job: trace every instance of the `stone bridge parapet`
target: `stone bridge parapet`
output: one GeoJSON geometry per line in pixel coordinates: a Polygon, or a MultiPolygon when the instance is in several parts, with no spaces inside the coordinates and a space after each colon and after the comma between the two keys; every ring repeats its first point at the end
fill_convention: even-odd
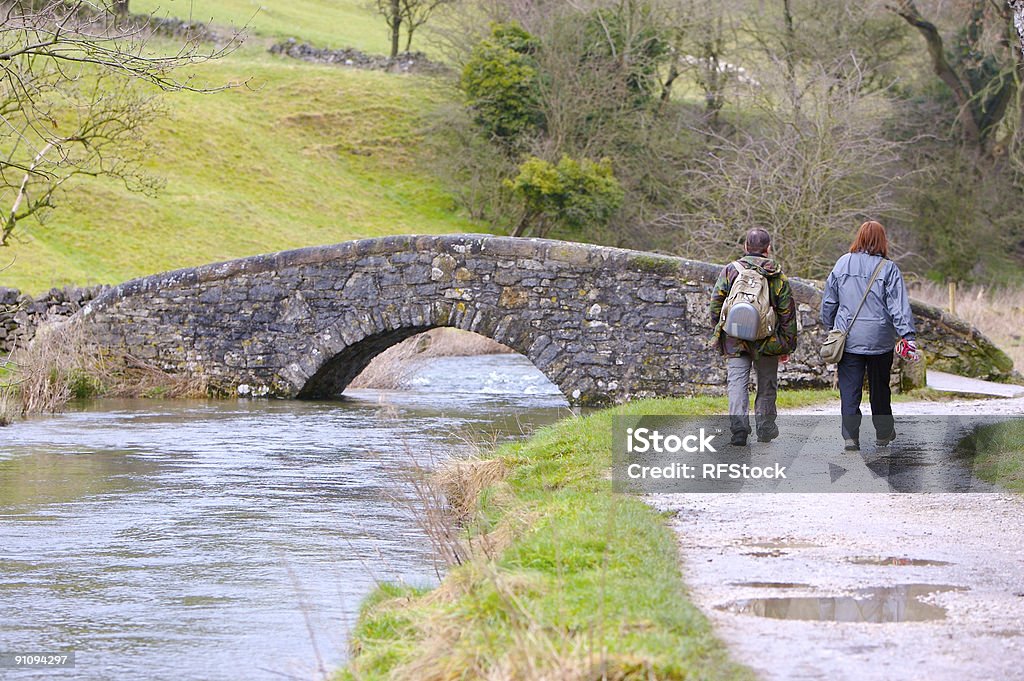
{"type": "MultiPolygon", "coordinates": [[[[87,304],[80,314],[91,337],[102,347],[130,354],[170,372],[200,374],[223,394],[246,392],[282,397],[325,398],[336,396],[384,349],[414,334],[436,327],[456,327],[489,337],[524,355],[575,404],[608,404],[646,396],[679,396],[722,391],[725,365],[706,345],[712,327],[707,298],[721,266],[674,257],[570,242],[480,235],[444,236],[392,236],[263,255],[136,279],[110,289],[87,304]]],[[[1011,372],[1004,355],[973,328],[931,307],[916,306],[922,342],[948,368],[956,367],[963,373],[993,377],[1011,372]]],[[[809,387],[830,386],[833,377],[815,353],[823,332],[817,321],[819,292],[811,282],[792,280],[800,312],[801,346],[781,373],[784,384],[809,387]]]]}

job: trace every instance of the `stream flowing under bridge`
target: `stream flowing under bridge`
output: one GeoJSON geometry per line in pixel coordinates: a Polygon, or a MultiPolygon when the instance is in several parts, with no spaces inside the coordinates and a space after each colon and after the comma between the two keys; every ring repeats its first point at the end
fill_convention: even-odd
{"type": "MultiPolygon", "coordinates": [[[[575,404],[607,404],[638,397],[686,395],[723,389],[724,365],[706,345],[713,324],[708,311],[709,292],[722,266],[661,255],[577,243],[480,235],[392,236],[262,255],[140,278],[119,285],[89,303],[80,313],[88,336],[102,348],[132,356],[171,372],[201,375],[220,392],[306,398],[329,398],[340,394],[377,354],[409,336],[437,327],[456,327],[492,338],[525,356],[575,404]]],[[[920,339],[942,368],[967,375],[994,378],[1012,371],[1007,358],[972,327],[934,308],[915,304],[920,339]]],[[[817,321],[820,293],[811,282],[791,281],[799,307],[801,346],[782,372],[783,384],[826,387],[833,377],[815,353],[823,332],[817,321]]]]}

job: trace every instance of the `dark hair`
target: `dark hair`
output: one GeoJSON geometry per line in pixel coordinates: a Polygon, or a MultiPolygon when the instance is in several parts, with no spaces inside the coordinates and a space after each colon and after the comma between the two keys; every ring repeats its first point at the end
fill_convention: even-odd
{"type": "Polygon", "coordinates": [[[850,253],[863,252],[873,255],[879,255],[885,258],[888,258],[888,242],[885,228],[882,224],[876,221],[867,221],[862,224],[859,229],[855,238],[850,247],[850,253]]]}
{"type": "Polygon", "coordinates": [[[745,250],[749,253],[758,253],[762,254],[766,253],[771,241],[769,233],[764,228],[753,228],[748,231],[745,238],[745,250]]]}

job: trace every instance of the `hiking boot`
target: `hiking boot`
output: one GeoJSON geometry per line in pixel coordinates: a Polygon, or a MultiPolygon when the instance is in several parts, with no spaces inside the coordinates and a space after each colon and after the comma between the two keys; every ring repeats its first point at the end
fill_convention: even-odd
{"type": "Polygon", "coordinates": [[[730,445],[739,447],[743,447],[747,445],[747,433],[734,433],[730,441],[730,445]]]}
{"type": "Polygon", "coordinates": [[[757,441],[761,443],[766,443],[770,442],[775,439],[779,436],[779,432],[778,428],[774,428],[770,431],[758,433],[757,437],[757,441]]]}
{"type": "Polygon", "coordinates": [[[846,439],[845,444],[844,451],[859,451],[860,449],[859,441],[854,439],[846,439]]]}
{"type": "Polygon", "coordinates": [[[893,433],[885,437],[881,437],[876,439],[876,447],[887,447],[890,443],[896,439],[896,435],[897,434],[893,433]]]}

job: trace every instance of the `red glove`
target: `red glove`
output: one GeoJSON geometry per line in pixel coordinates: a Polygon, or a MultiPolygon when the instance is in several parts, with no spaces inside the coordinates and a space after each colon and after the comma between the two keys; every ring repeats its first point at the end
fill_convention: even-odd
{"type": "Polygon", "coordinates": [[[912,363],[918,362],[921,358],[914,340],[900,339],[897,343],[895,349],[896,354],[906,361],[912,363]]]}

